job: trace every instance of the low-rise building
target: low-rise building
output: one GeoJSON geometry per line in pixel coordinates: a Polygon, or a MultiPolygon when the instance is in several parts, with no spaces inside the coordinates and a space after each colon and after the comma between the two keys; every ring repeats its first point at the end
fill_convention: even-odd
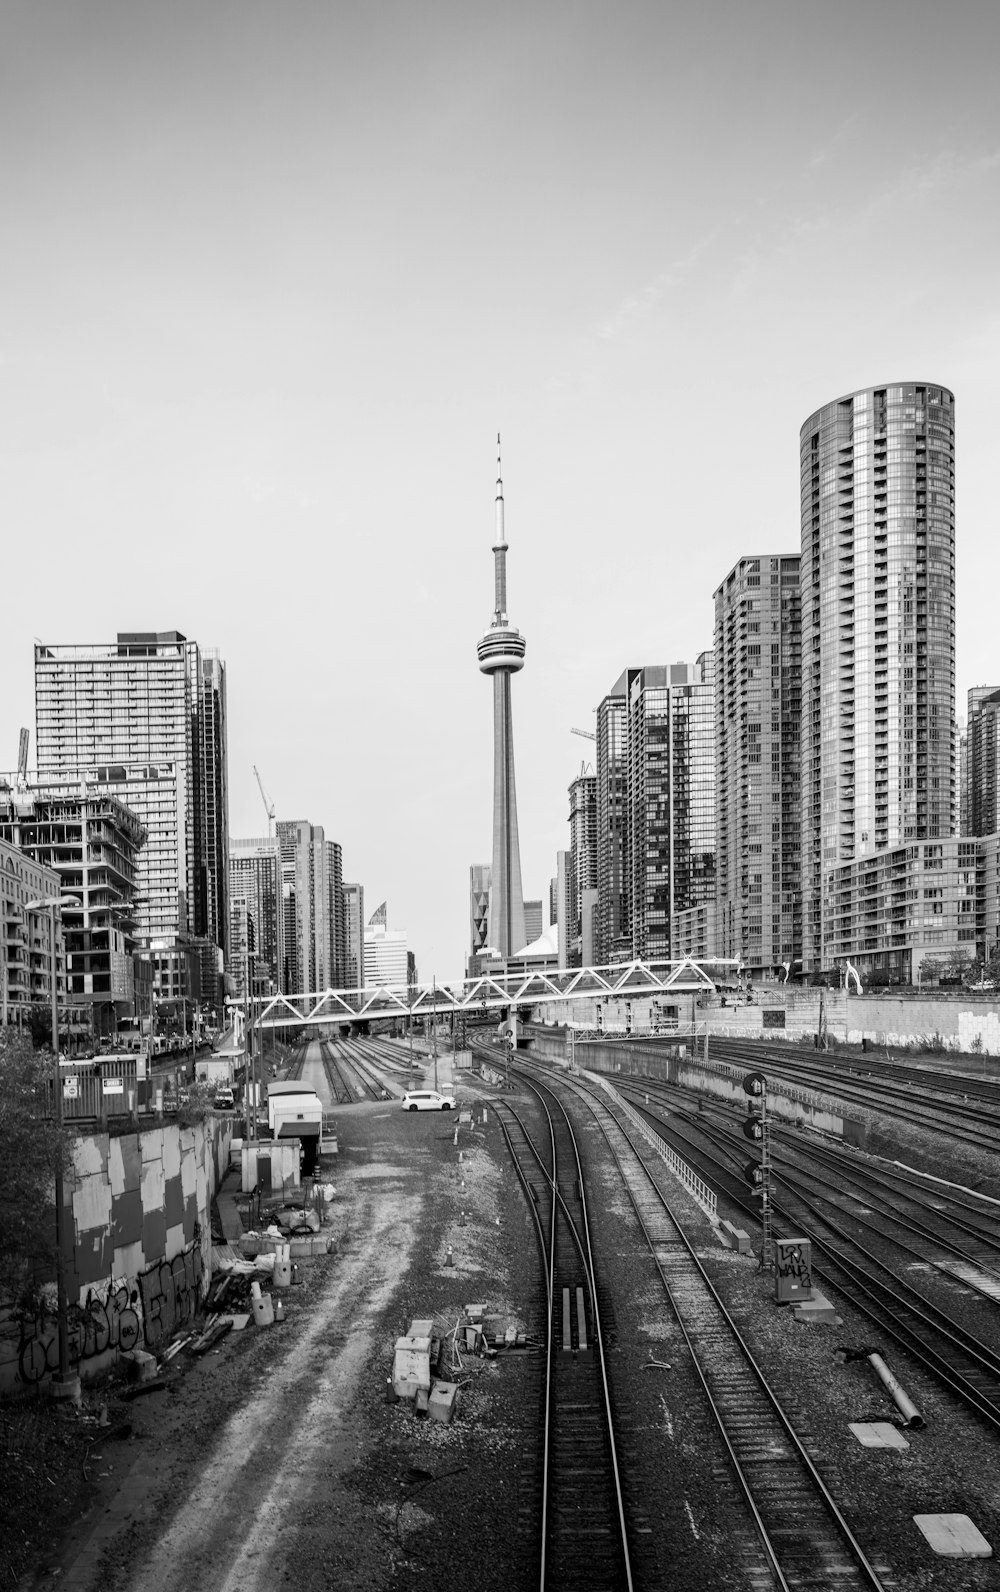
{"type": "Polygon", "coordinates": [[[973,958],[982,939],[979,878],[985,843],[966,837],[953,836],[915,842],[862,857],[827,872],[825,879],[823,967],[844,969],[849,961],[864,982],[918,984],[924,960],[937,965],[956,955],[973,958]]]}
{"type": "MultiPolygon", "coordinates": [[[[47,1011],[51,1004],[52,956],[50,915],[44,908],[29,912],[27,903],[60,895],[60,875],[5,840],[0,838],[0,1026],[27,1024],[32,1007],[47,1011]]],[[[57,994],[62,1005],[66,999],[65,958],[60,914],[56,915],[56,944],[57,994]]]]}
{"type": "Polygon", "coordinates": [[[116,1034],[120,1020],[135,1017],[135,994],[133,966],[137,857],[147,834],[139,818],[115,796],[77,777],[53,777],[27,785],[10,776],[0,776],[0,839],[52,873],[57,882],[55,892],[73,901],[61,911],[68,963],[68,1002],[85,1010],[87,1028],[95,1039],[116,1034]]]}

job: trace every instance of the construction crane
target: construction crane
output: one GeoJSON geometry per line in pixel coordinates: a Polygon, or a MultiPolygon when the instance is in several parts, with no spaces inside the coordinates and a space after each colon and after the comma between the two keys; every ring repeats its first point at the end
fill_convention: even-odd
{"type": "Polygon", "coordinates": [[[268,819],[268,838],[273,839],[273,827],[275,816],[275,805],[269,801],[256,765],[253,768],[268,819]]]}
{"type": "Polygon", "coordinates": [[[596,741],[596,733],[577,728],[571,728],[571,733],[591,741],[596,741]]]}
{"type": "Polygon", "coordinates": [[[22,790],[27,782],[27,769],[29,750],[29,730],[23,726],[20,730],[16,786],[17,790],[22,790]]]}

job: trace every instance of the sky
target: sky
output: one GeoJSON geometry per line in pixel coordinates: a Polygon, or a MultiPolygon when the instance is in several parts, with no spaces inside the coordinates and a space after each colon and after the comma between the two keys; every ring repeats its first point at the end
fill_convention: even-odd
{"type": "Polygon", "coordinates": [[[972,684],[1000,682],[997,624],[996,400],[1000,384],[1000,11],[993,1],[754,0],[517,1],[327,0],[0,0],[0,768],[16,765],[19,726],[34,727],[33,643],[111,643],[119,630],[179,630],[227,662],[231,835],[267,832],[255,764],[280,818],[309,819],[342,845],[345,878],[364,883],[368,913],[387,899],[389,927],[407,929],[421,979],[459,977],[469,941],[468,867],[491,856],[492,690],[474,650],[492,615],[496,435],[502,435],[510,619],[528,640],[513,709],[524,896],[544,899],[568,833],[568,785],[593,750],[571,728],[593,729],[593,710],[625,667],[693,659],[712,644],[713,591],[741,555],[799,550],[798,429],[817,407],[854,389],[914,379],[956,392],[958,713],[972,684]]]}

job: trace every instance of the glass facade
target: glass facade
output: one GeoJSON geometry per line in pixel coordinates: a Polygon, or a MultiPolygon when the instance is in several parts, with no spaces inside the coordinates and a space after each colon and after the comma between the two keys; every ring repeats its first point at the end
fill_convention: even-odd
{"type": "Polygon", "coordinates": [[[243,998],[248,987],[251,994],[262,995],[282,991],[281,978],[284,961],[284,921],[281,909],[281,872],[278,842],[267,838],[234,840],[230,851],[229,892],[232,941],[231,970],[237,998],[243,998]]]}
{"type": "Polygon", "coordinates": [[[347,961],[345,987],[358,990],[364,982],[364,930],[365,924],[364,901],[364,886],[359,883],[346,883],[343,887],[345,922],[345,936],[347,961]]]}
{"type": "Polygon", "coordinates": [[[597,966],[628,959],[631,952],[631,941],[628,931],[628,884],[625,867],[627,695],[629,674],[636,672],[625,670],[597,709],[596,744],[597,907],[595,926],[595,953],[597,966]]]}
{"type": "Polygon", "coordinates": [[[628,673],[626,844],[632,956],[645,961],[672,958],[672,915],[715,900],[715,760],[714,653],[706,651],[693,666],[683,664],[649,667],[628,673]]]}
{"type": "Polygon", "coordinates": [[[569,788],[570,810],[569,816],[570,832],[566,941],[562,939],[563,926],[560,922],[560,950],[565,952],[565,966],[581,966],[583,941],[583,913],[585,893],[597,889],[597,782],[595,774],[584,767],[569,788]]]}
{"type": "Polygon", "coordinates": [[[1000,788],[1000,735],[997,730],[1000,717],[1000,688],[977,687],[970,690],[968,698],[968,718],[965,741],[965,811],[962,832],[976,836],[992,835],[1000,830],[1000,808],[997,801],[1000,788]]]}
{"type": "Polygon", "coordinates": [[[799,870],[799,736],[801,669],[799,557],[777,554],[742,558],[715,593],[717,913],[715,954],[739,958],[750,972],[775,976],[794,973],[801,958],[799,870]]]}
{"type": "MultiPolygon", "coordinates": [[[[225,954],[228,932],[228,798],[224,665],[215,654],[206,654],[177,631],[157,633],[119,633],[115,645],[35,646],[36,741],[39,778],[77,772],[120,798],[139,818],[148,835],[138,859],[136,940],[145,953],[197,937],[207,943],[206,966],[225,954]]],[[[213,975],[214,988],[200,992],[215,1001],[220,990],[218,972],[213,975]]]]}
{"type": "Polygon", "coordinates": [[[279,821],[276,825],[276,840],[280,854],[284,951],[283,991],[288,994],[314,993],[347,986],[347,934],[340,844],[326,841],[323,828],[304,821],[279,821]]]}
{"type": "Polygon", "coordinates": [[[803,967],[807,974],[828,966],[834,945],[826,930],[829,872],[838,865],[909,841],[949,836],[958,828],[955,704],[954,396],[940,386],[906,383],[859,391],[825,406],[807,420],[800,432],[802,687],[801,746],[801,834],[803,967]]]}

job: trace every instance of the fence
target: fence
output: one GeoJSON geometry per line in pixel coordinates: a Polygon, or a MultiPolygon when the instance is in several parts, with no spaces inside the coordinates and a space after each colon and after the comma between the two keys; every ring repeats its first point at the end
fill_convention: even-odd
{"type": "Polygon", "coordinates": [[[657,1152],[696,1201],[711,1219],[717,1219],[717,1195],[677,1153],[657,1135],[645,1120],[614,1088],[604,1077],[597,1077],[600,1084],[613,1098],[616,1104],[636,1129],[657,1152]]]}

